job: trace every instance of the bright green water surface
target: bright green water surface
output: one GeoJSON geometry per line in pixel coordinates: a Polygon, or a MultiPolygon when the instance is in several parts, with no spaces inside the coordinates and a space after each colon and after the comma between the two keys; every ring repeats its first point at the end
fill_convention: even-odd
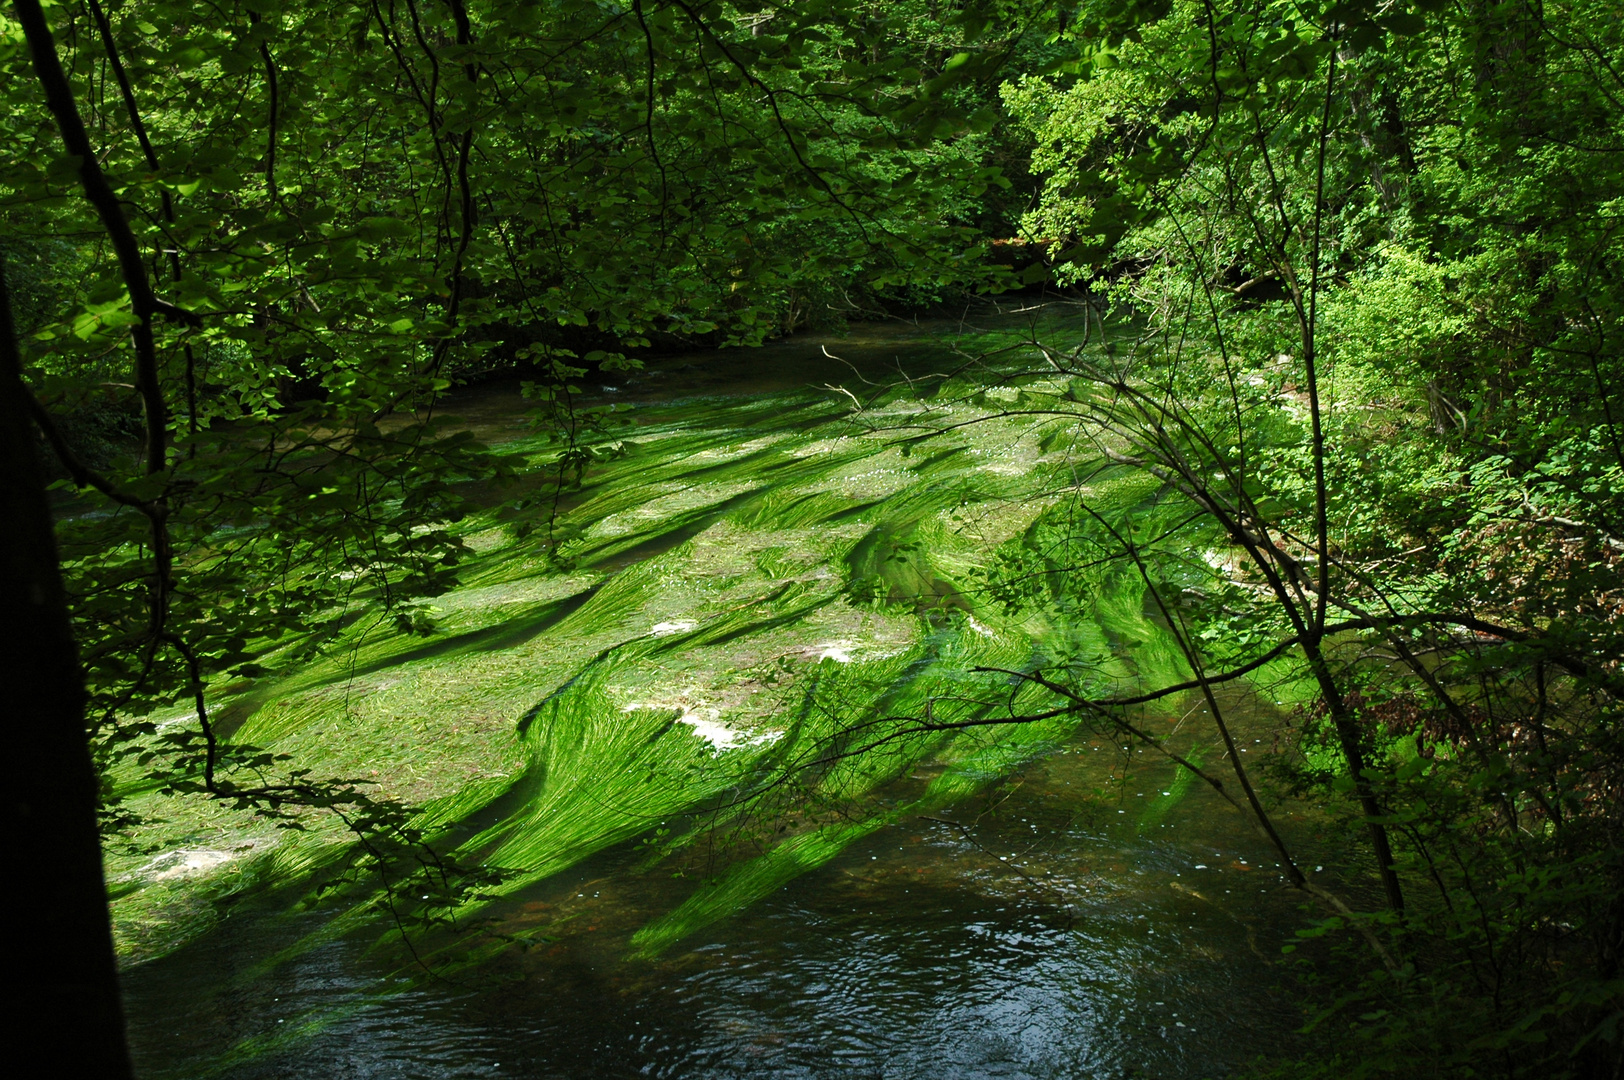
{"type": "MultiPolygon", "coordinates": [[[[223,688],[222,713],[234,736],[339,775],[374,775],[384,790],[424,805],[461,855],[513,871],[459,931],[415,940],[416,963],[364,902],[327,902],[290,914],[300,883],[336,851],[336,829],[291,836],[205,808],[167,806],[170,850],[112,863],[120,944],[136,963],[125,973],[132,1031],[143,1075],[275,1077],[1017,1077],[1214,1076],[1280,1043],[1298,1019],[1278,977],[1279,945],[1294,916],[1271,859],[1233,813],[1174,769],[1066,720],[895,738],[891,715],[967,719],[1048,701],[1014,679],[971,672],[975,666],[1022,670],[1083,654],[1121,685],[1182,675],[1133,580],[1100,570],[1082,591],[1090,602],[1012,614],[987,598],[975,572],[1022,537],[1091,460],[1066,420],[1010,414],[1042,381],[936,377],[960,363],[951,340],[975,350],[1009,341],[940,324],[665,360],[590,392],[632,421],[603,435],[604,454],[549,527],[544,465],[557,450],[534,437],[514,386],[468,390],[449,406],[486,440],[530,455],[538,501],[518,517],[469,523],[465,585],[435,602],[436,634],[406,639],[363,617],[340,650],[281,684],[223,688]]],[[[1147,720],[1189,754],[1208,750],[1194,700],[1147,720]]],[[[1147,500],[1142,482],[1107,475],[1092,484],[1097,499],[1147,500]]],[[[1272,705],[1238,689],[1235,705],[1256,717],[1272,705]]],[[[1032,362],[1015,348],[994,360],[994,374],[1032,362]]],[[[1080,332],[1051,316],[1050,335],[1080,332]]]]}

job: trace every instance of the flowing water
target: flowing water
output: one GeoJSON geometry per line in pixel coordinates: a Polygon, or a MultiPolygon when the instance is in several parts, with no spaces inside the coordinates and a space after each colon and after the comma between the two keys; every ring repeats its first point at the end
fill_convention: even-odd
{"type": "MultiPolygon", "coordinates": [[[[425,643],[359,634],[342,658],[227,705],[241,738],[344,770],[371,765],[441,822],[459,822],[462,849],[518,872],[457,931],[417,939],[410,955],[363,908],[325,904],[290,914],[290,889],[224,888],[222,874],[258,865],[257,881],[296,880],[324,850],[257,833],[213,842],[221,865],[151,861],[114,875],[134,891],[115,908],[123,944],[138,955],[150,927],[206,897],[212,915],[125,972],[133,1042],[142,1076],[339,1077],[1206,1077],[1287,1047],[1299,1019],[1279,953],[1298,916],[1267,851],[1231,809],[1181,771],[1065,720],[914,740],[811,769],[804,763],[880,716],[951,712],[972,667],[1028,668],[1061,648],[1093,646],[1124,682],[1174,670],[1131,582],[1101,578],[1097,603],[1071,618],[1010,612],[974,591],[975,568],[1025,534],[1048,506],[1041,480],[1073,468],[1071,442],[1052,420],[1000,416],[1018,389],[954,397],[926,378],[957,361],[942,343],[911,330],[666,360],[591,392],[591,401],[635,404],[581,491],[565,499],[554,530],[565,559],[542,558],[539,502],[523,528],[482,522],[468,536],[480,559],[435,612],[441,630],[425,643]],[[789,795],[734,808],[727,798],[750,776],[806,777],[789,795]],[[904,377],[925,382],[876,396],[869,422],[853,423],[850,397],[822,388],[838,381],[862,397],[904,377]],[[899,435],[973,417],[974,429],[899,449],[899,435]]],[[[487,440],[535,451],[512,388],[481,388],[452,405],[487,440]]],[[[1192,755],[1209,751],[1197,707],[1150,721],[1192,755]]],[[[1239,688],[1228,704],[1260,733],[1276,702],[1239,688]]],[[[196,821],[178,850],[227,825],[196,821]]]]}

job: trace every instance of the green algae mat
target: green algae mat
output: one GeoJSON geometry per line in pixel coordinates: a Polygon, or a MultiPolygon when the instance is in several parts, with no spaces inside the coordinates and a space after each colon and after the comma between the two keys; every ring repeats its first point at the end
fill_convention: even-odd
{"type": "MultiPolygon", "coordinates": [[[[1070,418],[1021,410],[1029,396],[1062,392],[1031,378],[1003,387],[943,375],[975,340],[866,345],[869,366],[839,391],[798,377],[830,346],[792,344],[764,352],[749,370],[779,369],[767,385],[703,387],[706,364],[668,362],[596,394],[623,426],[608,428],[579,487],[547,499],[557,447],[530,429],[518,394],[489,387],[459,399],[479,436],[522,459],[535,484],[528,506],[465,522],[469,558],[458,589],[435,600],[428,635],[401,635],[389,619],[362,617],[320,660],[273,684],[229,688],[216,707],[234,742],[261,747],[319,775],[367,778],[382,795],[421,808],[419,825],[459,862],[498,868],[500,875],[457,919],[477,929],[481,910],[608,849],[636,846],[644,869],[666,867],[692,887],[629,937],[632,954],[653,957],[821,865],[882,826],[947,807],[1064,744],[1078,721],[1066,716],[1019,726],[952,727],[966,720],[1053,704],[1040,688],[1009,674],[1084,655],[1110,679],[1180,675],[1171,647],[1145,612],[1138,581],[1102,570],[1086,606],[1009,608],[988,594],[984,572],[996,560],[1020,562],[1023,540],[1093,462],[1079,454],[1070,418]]],[[[144,794],[132,798],[151,819],[145,851],[110,858],[117,939],[131,961],[160,955],[207,928],[229,896],[276,891],[292,906],[324,905],[332,917],[269,957],[254,957],[243,978],[346,932],[399,939],[376,882],[356,882],[321,901],[323,873],[352,842],[340,823],[311,813],[292,831],[204,802],[144,794]]],[[[415,942],[401,970],[456,971],[547,938],[510,929],[415,942]]],[[[1154,509],[1154,488],[1105,474],[1092,494],[1154,509]]],[[[1012,374],[1030,359],[1015,348],[998,359],[1012,374]]]]}

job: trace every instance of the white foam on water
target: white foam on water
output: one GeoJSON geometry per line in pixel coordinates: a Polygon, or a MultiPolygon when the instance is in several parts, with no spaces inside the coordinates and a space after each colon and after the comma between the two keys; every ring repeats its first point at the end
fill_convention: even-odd
{"type": "Polygon", "coordinates": [[[721,722],[719,709],[680,702],[666,703],[640,702],[624,706],[623,712],[643,710],[681,710],[676,722],[689,726],[695,734],[708,743],[718,752],[741,746],[759,745],[772,742],[781,736],[782,732],[772,731],[750,736],[721,722]]]}
{"type": "Polygon", "coordinates": [[[153,881],[166,881],[186,878],[205,874],[252,851],[266,846],[262,841],[250,841],[231,851],[200,848],[196,849],[182,848],[162,853],[137,869],[121,876],[119,880],[147,879],[153,881]]]}

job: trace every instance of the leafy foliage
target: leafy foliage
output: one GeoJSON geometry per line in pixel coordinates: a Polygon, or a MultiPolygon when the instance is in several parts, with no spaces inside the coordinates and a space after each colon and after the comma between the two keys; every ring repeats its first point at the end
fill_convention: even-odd
{"type": "Polygon", "coordinates": [[[153,762],[154,713],[187,699],[202,725],[197,738],[165,737],[178,772],[227,797],[221,738],[208,720],[206,687],[308,664],[347,627],[378,615],[403,634],[432,633],[423,603],[450,588],[464,553],[453,526],[473,508],[468,491],[506,481],[510,465],[435,419],[437,398],[458,379],[514,365],[533,373],[543,424],[561,437],[556,497],[593,457],[585,448],[602,419],[575,407],[582,375],[629,365],[625,352],[661,340],[751,342],[798,324],[851,289],[974,277],[961,255],[974,238],[955,222],[990,181],[973,131],[987,124],[948,101],[1001,56],[978,15],[912,34],[905,13],[821,3],[743,14],[721,3],[483,4],[214,5],[92,1],[44,10],[29,1],[0,26],[9,155],[0,177],[0,229],[42,429],[71,485],[91,490],[63,522],[63,544],[92,699],[92,730],[104,769],[133,753],[153,762]],[[83,432],[137,412],[141,452],[131,457],[83,432]]]}
{"type": "Polygon", "coordinates": [[[1117,466],[1159,478],[1171,528],[1120,515],[1097,483],[1082,487],[1043,549],[1054,562],[1116,560],[1136,567],[1213,682],[1287,671],[1308,691],[1274,778],[1291,791],[1344,807],[1340,842],[1364,850],[1384,884],[1385,913],[1335,912],[1316,934],[1362,927],[1358,951],[1383,962],[1361,981],[1340,967],[1315,1025],[1338,1047],[1327,1061],[1282,1068],[1289,1075],[1614,1075],[1620,1052],[1617,718],[1624,642],[1618,637],[1619,349],[1617,202],[1620,196],[1619,25],[1605,5],[1496,3],[1468,8],[1189,2],[1148,13],[1110,5],[1087,9],[1074,29],[1079,58],[1059,74],[1031,75],[1005,87],[1005,102],[1031,133],[1045,188],[1026,228],[1050,239],[1058,272],[1144,321],[1128,357],[1109,362],[1056,346],[1049,359],[1079,385],[1063,402],[1117,466]]]}

